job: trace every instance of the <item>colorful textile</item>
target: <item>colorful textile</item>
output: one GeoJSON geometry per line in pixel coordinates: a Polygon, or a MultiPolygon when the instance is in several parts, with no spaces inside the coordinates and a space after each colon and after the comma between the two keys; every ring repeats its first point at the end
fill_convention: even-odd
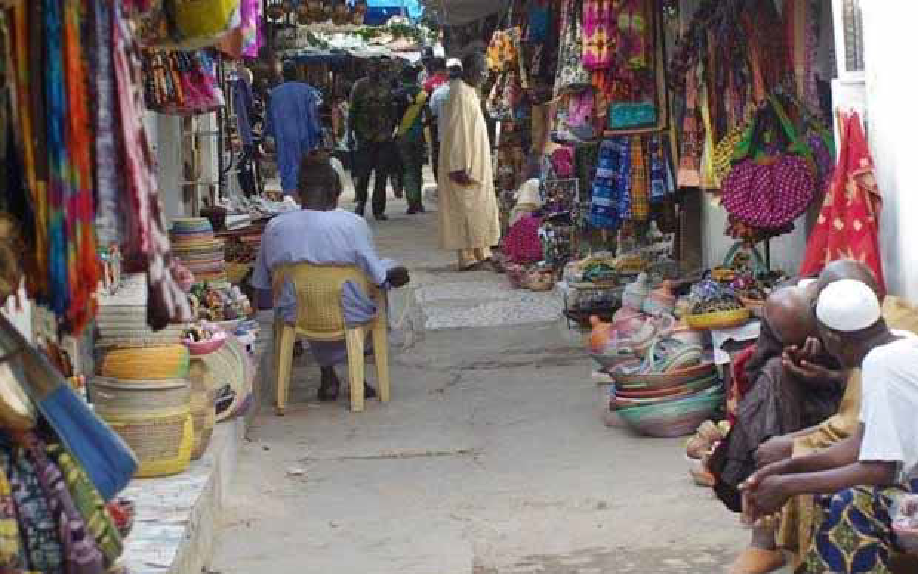
{"type": "Polygon", "coordinates": [[[589,70],[605,69],[610,67],[615,49],[614,37],[610,33],[612,0],[583,0],[583,65],[589,70]]]}
{"type": "Polygon", "coordinates": [[[13,456],[10,476],[13,498],[18,512],[19,526],[25,548],[29,569],[47,574],[63,574],[63,548],[60,542],[58,527],[38,478],[36,468],[27,458],[24,450],[18,449],[13,456]]]}
{"type": "Polygon", "coordinates": [[[82,328],[95,314],[95,292],[101,276],[94,225],[95,215],[93,180],[93,162],[91,150],[93,135],[87,94],[83,47],[81,41],[82,0],[64,0],[64,51],[68,100],[66,143],[67,152],[70,159],[69,190],[66,205],[68,255],[69,303],[67,318],[73,331],[80,332],[82,328]]]}
{"type": "Polygon", "coordinates": [[[703,144],[697,100],[698,93],[697,88],[697,77],[693,69],[686,74],[686,88],[684,117],[682,123],[682,131],[680,140],[679,161],[679,166],[677,174],[677,182],[680,187],[699,187],[701,183],[701,177],[700,166],[703,144]]]}
{"type": "Polygon", "coordinates": [[[510,227],[503,241],[503,250],[511,262],[519,264],[533,264],[543,259],[543,252],[539,232],[541,222],[540,218],[530,214],[522,217],[510,227]]]}
{"type": "Polygon", "coordinates": [[[895,495],[907,492],[918,492],[918,480],[913,480],[909,484],[887,488],[861,486],[847,489],[829,496],[819,496],[820,514],[817,521],[814,540],[804,560],[803,570],[808,574],[889,574],[890,554],[897,549],[892,531],[890,513],[895,495]]]}
{"type": "Polygon", "coordinates": [[[67,100],[63,60],[62,44],[59,40],[62,36],[63,19],[60,0],[44,0],[43,7],[44,30],[46,39],[44,72],[47,150],[49,161],[49,182],[48,195],[49,217],[49,258],[50,308],[59,316],[65,316],[69,305],[67,233],[65,215],[70,194],[70,186],[65,137],[66,131],[67,100]]]}
{"type": "Polygon", "coordinates": [[[128,217],[126,241],[122,242],[126,272],[146,271],[148,276],[148,292],[147,323],[155,329],[162,329],[169,321],[178,322],[188,320],[191,314],[187,297],[172,277],[167,259],[169,255],[170,246],[161,205],[154,170],[154,159],[143,121],[144,107],[138,45],[131,28],[121,15],[119,5],[115,3],[111,12],[112,17],[114,66],[117,89],[117,117],[119,153],[124,157],[124,168],[120,173],[125,183],[124,195],[130,199],[121,202],[121,209],[128,217]]]}
{"type": "Polygon", "coordinates": [[[590,86],[591,78],[589,71],[583,65],[582,53],[581,8],[583,0],[566,0],[561,8],[560,35],[557,60],[557,69],[554,86],[555,97],[573,87],[590,86]]]}
{"type": "Polygon", "coordinates": [[[811,276],[819,273],[826,263],[843,258],[857,259],[870,267],[876,278],[882,292],[886,292],[878,239],[878,213],[881,206],[881,196],[874,176],[873,163],[859,116],[855,113],[841,118],[841,142],[838,162],[815,227],[811,233],[803,263],[800,269],[800,276],[811,276]]]}
{"type": "Polygon", "coordinates": [[[8,475],[10,461],[8,454],[5,450],[0,455],[0,571],[12,570],[17,571],[23,568],[25,564],[19,526],[17,522],[17,514],[8,475]]]}
{"type": "Polygon", "coordinates": [[[648,150],[650,165],[650,201],[653,203],[659,202],[672,195],[675,191],[675,184],[669,162],[667,148],[663,143],[662,139],[659,134],[654,134],[649,138],[648,145],[648,150]]]}
{"type": "Polygon", "coordinates": [[[90,8],[93,33],[87,36],[92,45],[91,52],[92,56],[90,77],[92,90],[95,139],[94,143],[95,185],[97,195],[96,232],[100,245],[107,246],[120,245],[126,235],[123,208],[121,200],[126,192],[120,175],[123,169],[122,156],[117,148],[115,139],[116,97],[115,73],[112,57],[112,9],[105,0],[92,0],[90,8]]]}
{"type": "Polygon", "coordinates": [[[91,535],[87,533],[85,522],[76,507],[67,489],[60,471],[50,460],[46,454],[44,444],[33,434],[28,434],[24,440],[26,446],[51,512],[58,526],[60,539],[64,548],[64,569],[69,574],[100,574],[104,573],[103,556],[91,535]]]}
{"type": "Polygon", "coordinates": [[[653,60],[651,55],[653,51],[652,31],[653,15],[651,9],[652,2],[645,0],[624,0],[616,13],[617,34],[619,38],[618,43],[618,49],[621,53],[619,57],[624,59],[626,67],[633,69],[640,69],[647,68],[653,60]]]}
{"type": "Polygon", "coordinates": [[[650,194],[647,169],[647,163],[645,157],[643,144],[639,136],[633,136],[630,143],[631,149],[630,160],[631,158],[630,217],[631,221],[647,221],[649,217],[650,205],[650,194]]]}
{"type": "Polygon", "coordinates": [[[48,258],[46,161],[43,121],[42,90],[36,88],[40,85],[41,26],[32,26],[36,21],[40,24],[41,2],[15,3],[13,10],[14,19],[15,63],[16,113],[18,117],[19,131],[18,147],[22,150],[22,160],[25,182],[30,192],[35,221],[34,231],[35,245],[29,259],[34,260],[35,272],[27,276],[27,288],[31,296],[44,301],[48,293],[48,258]]]}
{"type": "Polygon", "coordinates": [[[106,510],[105,503],[89,479],[85,472],[64,448],[57,444],[49,444],[46,448],[48,454],[60,470],[75,505],[86,524],[86,528],[93,536],[99,549],[103,554],[107,565],[111,566],[121,556],[123,548],[121,536],[111,516],[106,510]]]}
{"type": "Polygon", "coordinates": [[[590,225],[602,229],[617,229],[621,224],[623,218],[630,214],[631,156],[631,146],[628,137],[621,136],[604,141],[600,146],[598,163],[594,182],[590,214],[590,225]]]}

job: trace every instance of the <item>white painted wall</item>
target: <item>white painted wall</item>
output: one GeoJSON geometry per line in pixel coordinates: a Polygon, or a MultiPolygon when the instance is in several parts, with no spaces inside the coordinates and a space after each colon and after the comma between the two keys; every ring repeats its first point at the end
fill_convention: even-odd
{"type": "MultiPolygon", "coordinates": [[[[703,241],[702,240],[703,261],[704,267],[713,267],[721,264],[735,241],[724,233],[727,227],[727,212],[719,203],[717,196],[706,191],[703,195],[702,219],[703,241]]],[[[805,216],[801,216],[796,222],[793,232],[772,239],[770,243],[771,261],[771,269],[784,271],[789,274],[796,273],[802,261],[806,245],[805,216]]],[[[756,246],[764,259],[766,253],[761,243],[756,246]]]]}
{"type": "Polygon", "coordinates": [[[918,132],[918,109],[915,104],[918,92],[913,53],[909,46],[916,35],[912,24],[918,19],[918,4],[912,0],[863,0],[865,60],[867,91],[868,138],[875,162],[878,185],[884,199],[880,222],[880,240],[885,274],[890,292],[904,297],[913,302],[918,302],[918,168],[915,137],[918,132]]]}

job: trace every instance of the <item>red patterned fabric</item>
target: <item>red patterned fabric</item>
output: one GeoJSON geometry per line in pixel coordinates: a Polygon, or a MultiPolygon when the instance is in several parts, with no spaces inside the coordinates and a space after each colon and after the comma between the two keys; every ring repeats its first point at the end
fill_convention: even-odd
{"type": "Polygon", "coordinates": [[[869,266],[876,278],[881,290],[885,294],[885,285],[878,239],[878,215],[882,200],[876,182],[873,163],[859,116],[856,112],[848,116],[839,116],[841,139],[839,159],[815,227],[808,242],[806,254],[800,269],[800,276],[812,276],[819,273],[828,262],[840,259],[855,259],[869,266]]]}

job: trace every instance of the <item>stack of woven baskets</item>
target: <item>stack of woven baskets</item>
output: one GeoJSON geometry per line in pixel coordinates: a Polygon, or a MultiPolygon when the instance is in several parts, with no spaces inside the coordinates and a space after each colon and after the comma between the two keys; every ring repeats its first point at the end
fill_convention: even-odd
{"type": "Polygon", "coordinates": [[[685,343],[677,339],[665,338],[653,342],[643,361],[623,362],[610,369],[609,373],[614,381],[611,391],[610,406],[629,427],[642,434],[659,437],[675,437],[690,434],[723,403],[724,396],[713,362],[705,358],[701,346],[685,343]]]}
{"type": "Polygon", "coordinates": [[[147,324],[147,277],[145,273],[126,275],[116,293],[99,295],[99,308],[96,318],[97,337],[96,344],[99,348],[178,344],[182,334],[182,325],[171,325],[159,331],[153,331],[147,324]]]}
{"type": "Polygon", "coordinates": [[[120,434],[137,455],[139,462],[138,477],[162,476],[182,472],[187,468],[191,457],[194,430],[191,413],[191,388],[188,381],[189,369],[189,353],[183,345],[163,345],[138,347],[112,348],[106,352],[99,366],[99,375],[91,381],[90,392],[96,411],[114,430],[120,434]]]}
{"type": "Polygon", "coordinates": [[[175,220],[170,235],[173,255],[194,275],[196,282],[213,282],[226,280],[226,267],[224,247],[224,241],[215,238],[213,228],[209,220],[205,218],[184,218],[175,220]]]}

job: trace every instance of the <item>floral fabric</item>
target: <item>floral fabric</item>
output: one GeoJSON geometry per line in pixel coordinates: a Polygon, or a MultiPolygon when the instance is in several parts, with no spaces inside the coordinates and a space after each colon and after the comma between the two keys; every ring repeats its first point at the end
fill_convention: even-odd
{"type": "Polygon", "coordinates": [[[553,93],[557,96],[572,87],[590,86],[591,82],[590,72],[583,66],[582,49],[582,34],[581,15],[582,0],[566,0],[561,12],[560,39],[558,51],[558,64],[553,93]]]}
{"type": "Polygon", "coordinates": [[[889,555],[897,549],[892,531],[890,514],[894,496],[901,493],[918,491],[918,479],[900,487],[884,488],[863,486],[847,489],[830,496],[817,496],[821,514],[817,519],[814,540],[799,571],[808,574],[890,574],[889,555]]]}

